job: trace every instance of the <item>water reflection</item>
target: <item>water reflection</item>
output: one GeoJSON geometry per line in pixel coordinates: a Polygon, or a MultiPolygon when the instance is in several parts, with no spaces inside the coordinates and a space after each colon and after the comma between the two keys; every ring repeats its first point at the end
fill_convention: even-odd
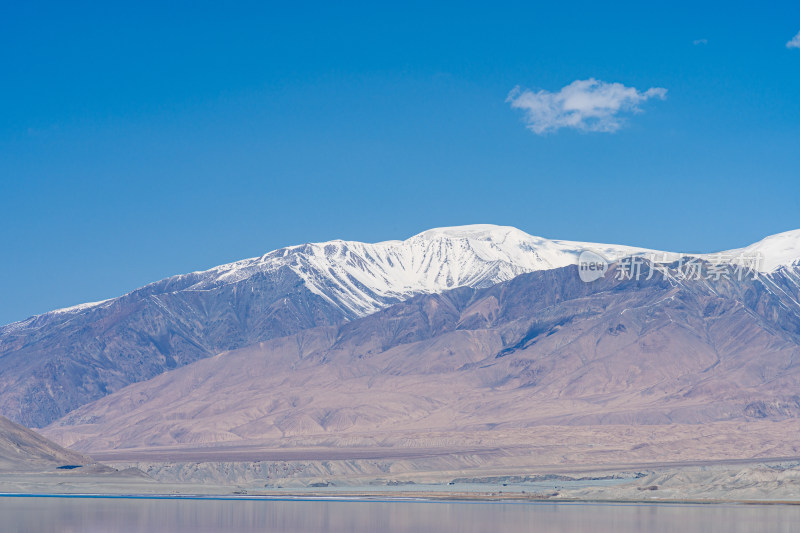
{"type": "Polygon", "coordinates": [[[520,504],[401,502],[155,500],[2,497],[0,501],[0,527],[3,531],[108,532],[307,532],[342,533],[347,532],[414,533],[428,531],[445,532],[599,532],[629,533],[648,532],[737,532],[754,531],[787,532],[800,530],[800,508],[792,506],[715,505],[620,505],[549,503],[520,504]]]}

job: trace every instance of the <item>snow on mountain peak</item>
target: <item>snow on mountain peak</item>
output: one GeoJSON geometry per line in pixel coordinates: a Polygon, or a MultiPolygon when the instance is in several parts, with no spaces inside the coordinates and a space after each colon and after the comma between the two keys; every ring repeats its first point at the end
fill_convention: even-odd
{"type": "Polygon", "coordinates": [[[415,294],[440,292],[462,286],[483,287],[510,279],[524,273],[575,264],[581,251],[590,247],[613,258],[647,251],[639,248],[609,245],[590,245],[565,241],[555,241],[530,235],[513,227],[484,224],[430,229],[403,241],[393,240],[373,244],[338,240],[320,243],[312,243],[276,250],[256,259],[242,261],[210,270],[195,287],[201,289],[246,278],[257,272],[274,272],[287,267],[300,277],[308,289],[345,311],[348,316],[363,316],[415,294]]]}
{"type": "MultiPolygon", "coordinates": [[[[530,235],[514,227],[482,224],[430,229],[407,239],[370,243],[338,240],[292,246],[275,250],[257,258],[247,259],[163,281],[183,280],[183,290],[204,290],[238,282],[259,274],[274,276],[289,271],[298,276],[309,290],[340,309],[351,318],[364,316],[416,294],[440,292],[461,286],[484,287],[510,279],[524,273],[576,264],[580,254],[587,249],[601,254],[610,260],[632,255],[648,255],[672,262],[682,255],[628,246],[555,240],[530,235]]],[[[761,254],[760,271],[771,272],[782,266],[800,265],[800,229],[771,236],[747,247],[721,253],[726,255],[761,254]]],[[[100,302],[66,309],[61,311],[77,312],[106,303],[100,302]]],[[[722,254],[709,254],[709,258],[722,254]]]]}
{"type": "MultiPolygon", "coordinates": [[[[415,294],[440,292],[461,286],[484,287],[510,279],[524,273],[561,267],[576,263],[580,254],[587,249],[600,253],[610,260],[632,255],[649,255],[673,262],[682,255],[629,246],[556,240],[530,235],[514,227],[484,224],[429,229],[403,241],[393,240],[373,244],[340,240],[289,247],[271,252],[262,257],[212,269],[197,286],[201,288],[246,278],[256,272],[271,272],[288,267],[303,280],[307,288],[342,309],[351,317],[363,316],[415,294]]],[[[762,253],[762,270],[771,271],[782,265],[789,265],[800,259],[800,230],[770,237],[740,251],[762,253]]]]}
{"type": "Polygon", "coordinates": [[[758,255],[760,258],[759,270],[766,272],[772,272],[783,266],[800,265],[800,229],[798,229],[769,236],[753,244],[743,248],[723,252],[724,254],[739,255],[758,255]]]}
{"type": "Polygon", "coordinates": [[[410,239],[423,239],[428,240],[454,238],[480,240],[502,241],[509,236],[516,239],[535,238],[514,227],[485,224],[476,224],[472,225],[468,225],[436,228],[427,230],[420,233],[410,239]]]}

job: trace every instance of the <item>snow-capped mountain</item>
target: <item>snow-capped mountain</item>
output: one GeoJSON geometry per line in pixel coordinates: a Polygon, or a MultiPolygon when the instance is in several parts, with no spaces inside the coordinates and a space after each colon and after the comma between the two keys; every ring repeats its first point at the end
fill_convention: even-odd
{"type": "MultiPolygon", "coordinates": [[[[405,441],[410,434],[453,445],[461,432],[480,430],[494,446],[516,428],[536,426],[637,425],[708,425],[707,435],[729,432],[725,442],[741,446],[741,423],[800,419],[800,279],[788,270],[751,278],[685,279],[673,284],[674,278],[625,279],[611,274],[591,283],[582,283],[572,267],[529,273],[484,289],[462,288],[410,299],[368,316],[330,328],[316,328],[208,358],[147,380],[80,407],[44,430],[44,434],[63,445],[90,452],[112,448],[181,447],[240,445],[274,448],[336,443],[343,446],[385,446],[405,441]]],[[[671,446],[653,446],[656,456],[671,446]]]]}
{"type": "Polygon", "coordinates": [[[650,252],[644,249],[625,246],[550,240],[529,235],[513,227],[486,225],[471,225],[428,230],[403,241],[388,241],[372,244],[340,240],[294,246],[273,251],[261,257],[221,266],[202,273],[202,279],[189,290],[202,290],[240,281],[259,273],[272,273],[287,267],[301,278],[308,289],[338,308],[349,317],[365,316],[396,302],[417,294],[436,293],[461,286],[486,287],[515,277],[523,273],[560,267],[575,263],[580,253],[587,248],[598,251],[608,258],[650,252]]]}
{"type": "MultiPolygon", "coordinates": [[[[587,248],[612,260],[637,253],[671,261],[680,255],[626,246],[553,240],[528,235],[512,227],[476,225],[429,230],[405,240],[374,243],[335,241],[282,248],[254,258],[162,280],[117,298],[49,312],[0,328],[0,413],[31,426],[43,426],[78,406],[130,384],[217,353],[292,334],[312,327],[334,325],[371,314],[415,295],[437,293],[463,286],[483,288],[527,273],[572,265],[587,248]]],[[[800,230],[771,237],[742,250],[763,254],[762,270],[769,271],[796,263],[800,255],[800,230]]]]}
{"type": "Polygon", "coordinates": [[[794,230],[772,235],[744,248],[726,251],[721,254],[734,257],[739,256],[759,257],[758,267],[760,271],[766,273],[773,272],[782,267],[800,265],[800,230],[794,230]]]}
{"type": "MultiPolygon", "coordinates": [[[[611,261],[630,255],[641,255],[664,261],[673,261],[685,254],[629,246],[549,239],[530,235],[513,227],[483,224],[430,229],[403,241],[395,240],[373,243],[338,240],[285,247],[258,257],[219,266],[208,270],[166,279],[145,288],[167,285],[174,290],[201,291],[237,283],[256,275],[273,275],[285,268],[297,275],[306,288],[340,310],[348,318],[364,316],[416,294],[435,293],[462,286],[481,288],[511,279],[523,273],[562,267],[576,263],[581,253],[586,250],[597,252],[611,261]]],[[[800,229],[771,236],[744,248],[709,254],[692,254],[711,261],[730,260],[744,256],[761,258],[754,266],[764,273],[800,263],[800,229]]],[[[109,304],[113,299],[56,310],[51,313],[79,313],[89,308],[109,304]]]]}
{"type": "MultiPolygon", "coordinates": [[[[310,243],[277,249],[260,257],[242,260],[210,269],[172,277],[147,286],[130,294],[184,291],[204,291],[238,283],[255,276],[273,276],[280,272],[290,271],[301,280],[307,289],[338,309],[348,318],[364,316],[416,294],[435,293],[461,286],[486,287],[527,272],[556,268],[575,263],[581,252],[589,248],[610,259],[630,255],[663,252],[627,246],[554,240],[533,236],[513,227],[490,225],[468,225],[427,230],[406,240],[396,240],[373,243],[337,240],[319,243],[310,243]]],[[[21,327],[49,316],[80,314],[92,308],[108,306],[119,299],[109,299],[99,302],[87,303],[53,311],[7,326],[0,331],[21,327]]]]}

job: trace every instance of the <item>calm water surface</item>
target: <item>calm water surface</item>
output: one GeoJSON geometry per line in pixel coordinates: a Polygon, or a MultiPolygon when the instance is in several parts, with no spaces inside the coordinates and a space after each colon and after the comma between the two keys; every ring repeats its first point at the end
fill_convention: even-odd
{"type": "Polygon", "coordinates": [[[800,532],[800,507],[779,505],[681,505],[537,503],[466,503],[347,501],[297,501],[263,500],[259,501],[29,497],[0,497],[0,531],[7,532],[312,532],[316,533],[361,532],[445,532],[505,533],[524,532],[612,532],[616,533],[663,532],[800,532]]]}

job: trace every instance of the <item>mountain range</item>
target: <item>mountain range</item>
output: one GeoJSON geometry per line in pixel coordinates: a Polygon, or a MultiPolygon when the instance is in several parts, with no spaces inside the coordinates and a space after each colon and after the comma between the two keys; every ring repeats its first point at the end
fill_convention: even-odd
{"type": "Polygon", "coordinates": [[[128,387],[78,409],[43,430],[57,442],[85,451],[183,445],[312,442],[340,445],[381,446],[398,441],[398,435],[492,430],[496,434],[538,426],[706,424],[736,420],[781,420],[800,415],[800,270],[788,269],[744,282],[681,279],[677,270],[646,280],[619,280],[616,264],[606,277],[594,283],[581,283],[575,266],[534,272],[482,289],[465,287],[438,294],[422,295],[342,325],[320,327],[221,354],[128,387]]]}
{"type": "MultiPolygon", "coordinates": [[[[666,267],[668,275],[644,280],[624,280],[617,262],[598,282],[581,283],[575,265],[582,251],[591,250],[613,261],[634,255],[650,257],[657,252],[633,247],[551,240],[530,236],[514,228],[482,225],[430,230],[409,239],[372,244],[339,241],[282,248],[253,259],[162,280],[115,299],[54,311],[0,328],[0,413],[31,427],[42,427],[59,442],[86,450],[132,446],[284,439],[299,435],[359,434],[408,427],[445,430],[449,428],[528,426],[542,424],[705,422],[752,418],[778,419],[797,416],[795,361],[800,344],[798,270],[800,231],[775,235],[744,249],[716,255],[758,254],[762,259],[755,278],[685,280],[674,263],[666,267]]],[[[678,261],[680,254],[657,253],[663,262],[678,261]]]]}
{"type": "MultiPolygon", "coordinates": [[[[282,248],[259,257],[159,281],[118,298],[44,313],[0,328],[0,414],[31,427],[41,427],[84,404],[134,383],[218,353],[322,325],[333,325],[364,316],[417,294],[433,293],[459,286],[488,286],[526,272],[570,264],[585,244],[535,238],[513,228],[473,226],[428,231],[404,241],[391,241],[375,244],[339,241],[282,248]]],[[[638,251],[632,248],[598,245],[598,249],[611,256],[638,251]]]]}

